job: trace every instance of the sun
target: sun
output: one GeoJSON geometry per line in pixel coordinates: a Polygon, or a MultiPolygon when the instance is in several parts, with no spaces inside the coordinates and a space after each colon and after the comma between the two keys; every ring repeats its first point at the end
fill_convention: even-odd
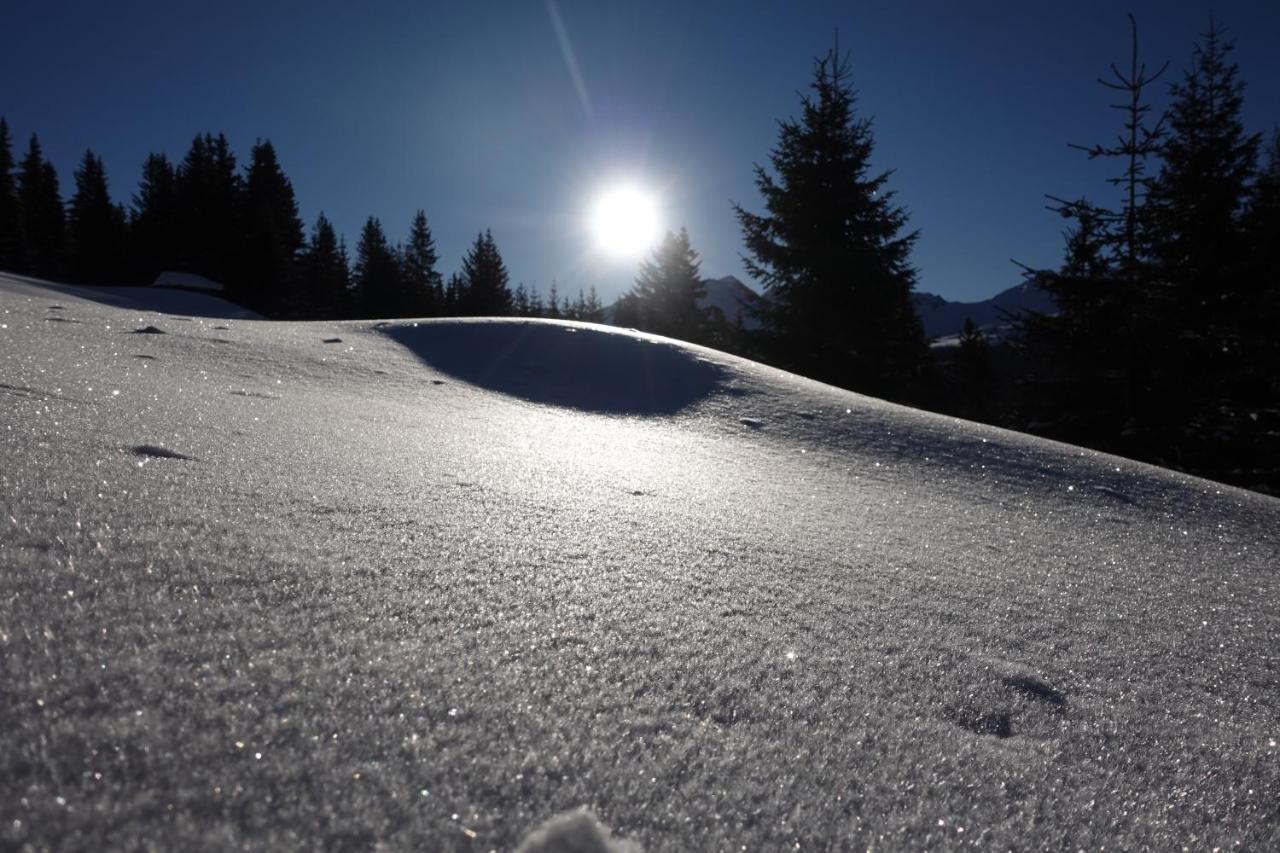
{"type": "Polygon", "coordinates": [[[652,196],[633,186],[619,186],[607,191],[599,197],[591,214],[590,227],[595,236],[597,246],[605,253],[615,257],[628,259],[638,257],[655,244],[659,236],[659,226],[657,206],[652,196]]]}

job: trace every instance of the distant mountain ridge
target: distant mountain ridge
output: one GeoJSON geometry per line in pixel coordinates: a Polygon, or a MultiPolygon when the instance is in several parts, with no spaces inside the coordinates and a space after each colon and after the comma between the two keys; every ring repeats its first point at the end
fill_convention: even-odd
{"type": "MultiPolygon", "coordinates": [[[[978,328],[990,336],[999,337],[1009,328],[1010,318],[1025,312],[1055,313],[1056,309],[1050,295],[1032,283],[1024,282],[1002,291],[989,299],[972,302],[952,301],[933,293],[915,292],[911,294],[912,304],[921,320],[925,335],[932,339],[944,339],[959,335],[966,319],[971,319],[978,328]]],[[[699,306],[717,308],[731,326],[740,321],[745,329],[756,329],[761,325],[752,310],[759,307],[764,298],[733,275],[705,280],[706,293],[699,306]]],[[[612,321],[617,305],[616,301],[605,310],[606,322],[612,321]]]]}
{"type": "Polygon", "coordinates": [[[971,319],[975,325],[985,333],[1000,335],[1008,329],[1011,317],[1026,312],[1057,313],[1051,295],[1039,287],[1027,281],[1009,288],[988,299],[974,302],[951,301],[932,293],[916,292],[912,294],[913,305],[922,323],[926,336],[935,339],[959,335],[966,319],[971,319]]]}

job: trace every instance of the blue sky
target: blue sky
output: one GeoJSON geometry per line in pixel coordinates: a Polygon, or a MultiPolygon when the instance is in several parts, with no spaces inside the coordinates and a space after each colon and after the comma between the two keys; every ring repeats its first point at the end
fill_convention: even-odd
{"type": "MultiPolygon", "coordinates": [[[[35,130],[69,192],[72,170],[87,146],[103,155],[118,201],[132,195],[145,154],[158,149],[178,161],[196,132],[224,131],[243,159],[256,137],[274,141],[308,224],[322,208],[352,243],[367,215],[378,215],[393,240],[403,238],[415,209],[427,211],[448,274],[479,231],[490,227],[515,281],[571,293],[595,283],[607,299],[629,286],[635,266],[599,257],[582,222],[595,194],[621,178],[657,188],[666,225],[687,227],[708,276],[744,275],[731,200],[760,209],[751,171],[776,143],[776,120],[795,114],[815,56],[830,47],[835,29],[849,54],[861,112],[875,119],[876,166],[896,170],[890,184],[922,233],[914,256],[922,289],[956,299],[982,299],[1019,280],[1011,257],[1032,265],[1054,265],[1060,256],[1062,222],[1044,208],[1044,193],[1111,199],[1105,169],[1066,145],[1111,140],[1121,125],[1110,94],[1095,82],[1111,62],[1128,62],[1127,9],[1110,3],[710,2],[559,2],[557,8],[580,75],[574,82],[546,0],[500,3],[52,3],[10,8],[0,38],[0,114],[7,117],[19,154],[35,130]]],[[[1227,2],[1211,7],[1236,40],[1250,130],[1268,130],[1280,121],[1280,4],[1227,2]]],[[[1144,57],[1154,66],[1171,59],[1167,82],[1187,66],[1196,35],[1208,26],[1209,3],[1134,1],[1144,57]]]]}

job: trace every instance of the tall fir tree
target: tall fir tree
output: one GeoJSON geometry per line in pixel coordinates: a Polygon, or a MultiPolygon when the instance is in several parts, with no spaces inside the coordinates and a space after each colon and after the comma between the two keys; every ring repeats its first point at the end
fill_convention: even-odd
{"type": "Polygon", "coordinates": [[[371,216],[366,222],[357,245],[354,272],[354,285],[360,313],[367,318],[392,318],[402,316],[404,312],[399,266],[395,253],[388,241],[379,220],[371,216]]]}
{"type": "Polygon", "coordinates": [[[550,289],[547,303],[545,316],[550,319],[561,319],[563,315],[559,298],[557,284],[553,279],[550,289]]]}
{"type": "Polygon", "coordinates": [[[234,289],[243,303],[272,314],[298,314],[303,312],[302,298],[296,277],[297,258],[304,245],[303,229],[292,184],[281,167],[273,144],[268,140],[258,140],[253,147],[244,183],[243,204],[244,243],[234,289]]]}
{"type": "Polygon", "coordinates": [[[151,284],[161,272],[173,269],[178,265],[178,255],[175,243],[175,223],[177,207],[175,170],[166,155],[152,152],[144,162],[140,182],[132,200],[130,213],[129,268],[130,277],[136,284],[151,284]]]}
{"type": "Polygon", "coordinates": [[[175,241],[178,265],[183,271],[203,276],[222,283],[232,297],[241,298],[249,291],[234,280],[242,267],[243,235],[243,182],[237,171],[236,159],[225,136],[207,133],[195,137],[176,173],[175,241]]]}
{"type": "Polygon", "coordinates": [[[444,294],[442,277],[436,268],[438,258],[433,237],[424,211],[418,209],[411,223],[408,241],[400,253],[402,282],[405,292],[406,305],[410,313],[417,316],[435,316],[441,311],[444,294]]]}
{"type": "Polygon", "coordinates": [[[126,280],[127,219],[124,210],[111,201],[105,167],[100,157],[87,149],[74,176],[76,189],[69,206],[68,229],[70,251],[68,273],[72,281],[97,284],[120,284],[126,280]]]}
{"type": "Polygon", "coordinates": [[[14,177],[14,163],[10,131],[4,117],[0,116],[0,270],[19,271],[23,268],[22,210],[14,177]]]}
{"type": "Polygon", "coordinates": [[[667,232],[648,260],[642,262],[632,292],[639,310],[639,329],[700,344],[711,344],[714,321],[710,310],[699,305],[706,295],[706,286],[700,275],[700,258],[692,247],[686,230],[682,227],[678,233],[667,232]]]}
{"type": "Polygon", "coordinates": [[[462,262],[462,275],[466,288],[466,295],[463,304],[464,313],[471,316],[507,316],[511,314],[513,305],[508,272],[490,231],[486,230],[483,234],[478,235],[474,244],[462,262]]]}
{"type": "Polygon", "coordinates": [[[757,165],[754,177],[768,214],[759,215],[734,205],[747,248],[746,269],[763,284],[767,298],[762,311],[764,356],[783,367],[844,387],[897,399],[912,398],[928,352],[910,297],[917,276],[909,260],[917,232],[904,232],[909,218],[885,188],[890,172],[872,174],[870,160],[874,145],[870,119],[857,118],[847,65],[834,50],[815,62],[812,96],[803,97],[801,118],[781,122],[779,140],[770,157],[774,175],[757,165]]]}
{"type": "Polygon", "coordinates": [[[22,210],[24,246],[23,253],[26,271],[37,277],[57,279],[65,273],[65,213],[60,194],[58,178],[54,166],[44,158],[37,136],[32,134],[27,153],[19,167],[18,194],[22,210]]]}
{"type": "Polygon", "coordinates": [[[581,320],[594,323],[603,323],[605,316],[604,307],[599,297],[595,286],[591,285],[587,293],[583,306],[581,320]]]}
{"type": "Polygon", "coordinates": [[[1251,188],[1248,210],[1244,220],[1245,254],[1251,261],[1248,274],[1253,293],[1252,300],[1255,306],[1249,313],[1258,318],[1265,318],[1265,323],[1273,329],[1280,326],[1280,317],[1275,312],[1280,309],[1280,245],[1280,128],[1273,133],[1265,154],[1265,159],[1251,188]]]}
{"type": "Polygon", "coordinates": [[[1022,385],[1027,392],[1022,404],[1038,431],[1060,438],[1128,452],[1151,440],[1150,425],[1163,419],[1154,390],[1156,374],[1167,368],[1162,328],[1153,308],[1159,288],[1156,272],[1149,259],[1151,236],[1148,161],[1160,151],[1164,123],[1150,121],[1147,92],[1166,70],[1167,63],[1152,74],[1140,60],[1137,21],[1130,15],[1130,59],[1127,72],[1112,64],[1112,77],[1097,82],[1122,96],[1123,102],[1112,106],[1125,114],[1123,131],[1114,145],[1070,145],[1094,159],[1122,162],[1122,172],[1107,181],[1122,192],[1119,207],[1102,206],[1083,198],[1069,201],[1050,195],[1051,209],[1075,224],[1067,230],[1065,261],[1057,271],[1033,271],[1032,280],[1052,296],[1058,312],[1031,316],[1026,323],[1026,343],[1034,373],[1022,385]]]}
{"type": "Polygon", "coordinates": [[[1171,335],[1164,354],[1169,367],[1159,384],[1163,443],[1168,447],[1166,462],[1196,469],[1216,478],[1232,477],[1231,471],[1252,466],[1257,440],[1252,415],[1272,406],[1257,398],[1249,334],[1255,303],[1245,219],[1261,136],[1245,132],[1242,119],[1244,86],[1231,55],[1233,46],[1213,19],[1195,48],[1190,67],[1171,89],[1171,103],[1167,112],[1169,132],[1161,151],[1163,165],[1151,188],[1152,254],[1164,292],[1156,307],[1171,335]]]}
{"type": "Polygon", "coordinates": [[[349,311],[348,298],[350,287],[350,273],[345,249],[329,220],[321,211],[313,227],[310,239],[302,254],[300,261],[300,289],[304,307],[302,314],[315,318],[334,319],[342,317],[349,311]]]}
{"type": "Polygon", "coordinates": [[[513,312],[515,316],[522,317],[530,317],[530,307],[529,294],[527,289],[523,282],[518,284],[513,293],[513,312]]]}
{"type": "Polygon", "coordinates": [[[443,315],[452,317],[461,316],[467,297],[467,284],[461,273],[455,272],[450,275],[445,286],[444,305],[443,315]]]}
{"type": "Polygon", "coordinates": [[[1171,103],[1167,113],[1169,132],[1161,149],[1162,167],[1149,193],[1154,228],[1152,251],[1169,286],[1180,320],[1200,334],[1211,324],[1241,309],[1247,285],[1242,281],[1242,219],[1248,199],[1248,189],[1255,172],[1261,135],[1245,133],[1242,120],[1244,85],[1230,57],[1234,44],[1224,38],[1223,28],[1211,18],[1210,27],[1194,49],[1191,66],[1171,89],[1171,103]]]}

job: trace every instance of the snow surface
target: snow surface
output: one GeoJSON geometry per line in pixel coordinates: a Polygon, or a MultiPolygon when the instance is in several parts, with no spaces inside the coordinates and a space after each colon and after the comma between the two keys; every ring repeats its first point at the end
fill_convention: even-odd
{"type": "MultiPolygon", "coordinates": [[[[551,816],[586,806],[624,843],[662,850],[1280,847],[1280,501],[1103,454],[884,403],[705,349],[602,327],[541,322],[273,323],[163,315],[88,300],[101,292],[0,279],[0,847],[510,850],[551,816]]],[[[608,841],[607,832],[579,816],[542,826],[546,833],[608,841]]]]}
{"type": "Polygon", "coordinates": [[[59,284],[9,273],[0,273],[0,281],[8,292],[25,294],[57,305],[59,295],[137,311],[151,311],[190,317],[237,319],[263,319],[259,314],[224,300],[210,292],[197,292],[199,288],[153,286],[82,286],[59,284]]]}

